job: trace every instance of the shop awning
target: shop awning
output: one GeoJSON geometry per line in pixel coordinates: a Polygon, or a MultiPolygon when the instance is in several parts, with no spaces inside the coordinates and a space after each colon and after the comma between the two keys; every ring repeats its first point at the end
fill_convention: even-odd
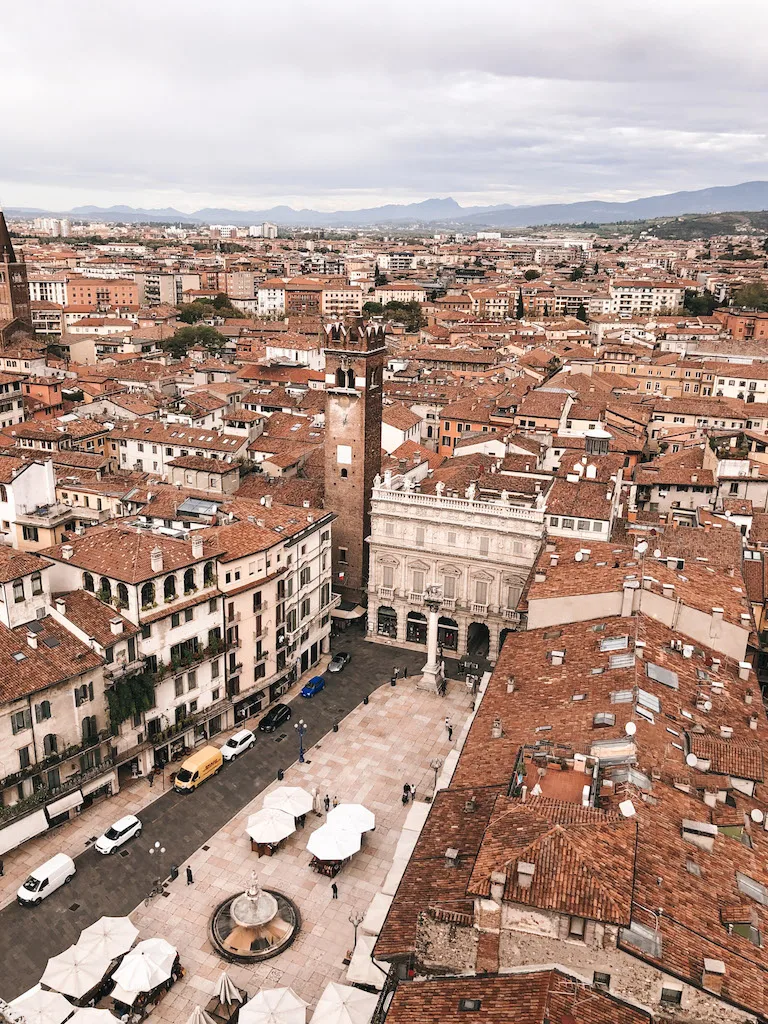
{"type": "Polygon", "coordinates": [[[366,609],[359,605],[354,605],[350,602],[345,601],[341,601],[338,607],[332,610],[332,617],[344,620],[353,620],[361,617],[366,613],[366,609]]]}
{"type": "Polygon", "coordinates": [[[45,811],[41,808],[0,830],[0,855],[14,849],[29,839],[40,834],[48,829],[49,823],[45,811]]]}
{"type": "Polygon", "coordinates": [[[54,818],[68,811],[79,807],[83,802],[83,795],[82,790],[78,789],[69,793],[65,796],[47,805],[46,809],[49,819],[54,818]]]}
{"type": "Polygon", "coordinates": [[[114,770],[90,780],[82,786],[82,795],[86,796],[98,790],[111,783],[113,787],[116,786],[116,776],[114,770]]]}

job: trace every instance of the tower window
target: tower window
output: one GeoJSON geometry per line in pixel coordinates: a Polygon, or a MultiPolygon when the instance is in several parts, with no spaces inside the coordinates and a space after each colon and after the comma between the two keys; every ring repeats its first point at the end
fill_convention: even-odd
{"type": "Polygon", "coordinates": [[[346,564],[348,560],[348,549],[344,547],[340,547],[338,550],[338,559],[340,563],[346,564]]]}
{"type": "Polygon", "coordinates": [[[342,468],[340,472],[341,477],[343,478],[347,478],[348,476],[348,471],[346,468],[342,468]]]}

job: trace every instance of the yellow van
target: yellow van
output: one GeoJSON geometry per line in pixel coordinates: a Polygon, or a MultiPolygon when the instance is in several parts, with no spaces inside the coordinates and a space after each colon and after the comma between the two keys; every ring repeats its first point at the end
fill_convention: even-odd
{"type": "Polygon", "coordinates": [[[174,789],[178,792],[190,792],[208,778],[218,773],[224,763],[220,749],[211,745],[206,745],[184,760],[174,780],[174,789]]]}

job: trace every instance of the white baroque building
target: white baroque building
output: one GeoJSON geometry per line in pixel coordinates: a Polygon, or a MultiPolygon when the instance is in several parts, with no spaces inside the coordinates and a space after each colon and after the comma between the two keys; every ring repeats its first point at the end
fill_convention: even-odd
{"type": "Polygon", "coordinates": [[[543,509],[513,505],[506,496],[493,500],[483,499],[471,484],[463,497],[446,494],[440,482],[432,494],[413,489],[408,479],[387,473],[383,479],[377,476],[372,493],[368,620],[369,639],[395,642],[427,650],[427,612],[423,597],[428,586],[439,587],[442,604],[438,628],[438,642],[445,656],[459,657],[465,654],[484,654],[494,663],[507,630],[524,628],[524,618],[517,609],[522,589],[539,552],[544,534],[543,509]]]}

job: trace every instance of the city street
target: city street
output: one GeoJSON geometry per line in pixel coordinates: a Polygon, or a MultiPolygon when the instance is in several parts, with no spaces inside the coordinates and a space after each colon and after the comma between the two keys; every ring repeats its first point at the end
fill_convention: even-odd
{"type": "MultiPolygon", "coordinates": [[[[326,675],[327,689],[308,701],[296,696],[293,701],[294,719],[275,735],[258,734],[256,746],[190,795],[167,792],[140,811],[144,829],[141,839],[130,842],[120,854],[105,858],[88,848],[76,857],[77,873],[71,884],[55,892],[37,908],[24,908],[13,902],[0,911],[1,996],[10,1000],[37,982],[49,958],[77,940],[80,931],[102,915],[124,915],[130,913],[148,893],[155,879],[167,875],[172,864],[181,865],[276,778],[277,769],[288,769],[298,758],[298,741],[293,725],[301,716],[308,725],[304,746],[309,749],[346,717],[364,698],[388,681],[394,665],[407,665],[411,678],[423,664],[424,654],[365,642],[358,633],[337,639],[333,649],[352,651],[352,663],[339,675],[326,675]],[[157,841],[167,850],[164,855],[151,856],[148,849],[157,841]]],[[[399,688],[414,690],[413,678],[398,684],[399,688]]]]}

